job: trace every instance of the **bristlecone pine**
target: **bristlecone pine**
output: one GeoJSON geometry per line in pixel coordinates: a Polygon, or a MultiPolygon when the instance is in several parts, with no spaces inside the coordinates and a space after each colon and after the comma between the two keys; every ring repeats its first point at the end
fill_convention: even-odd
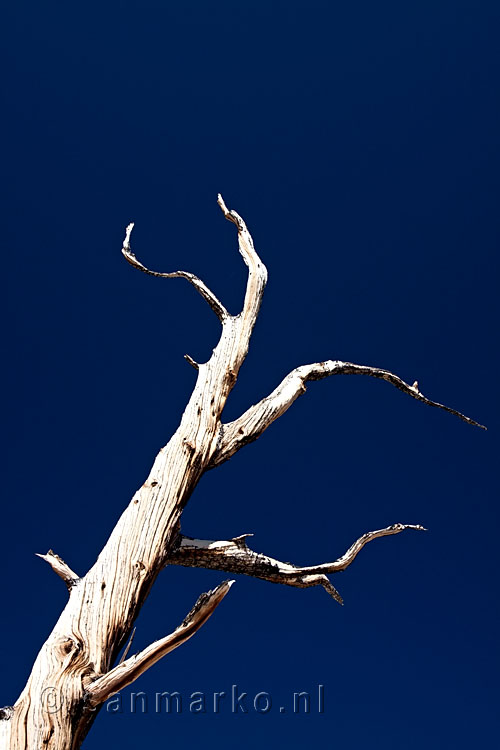
{"type": "Polygon", "coordinates": [[[420,525],[398,524],[362,535],[337,561],[300,568],[249,550],[245,534],[225,541],[208,541],[180,535],[180,518],[187,501],[204,472],[226,461],[245,445],[256,439],[306,391],[306,382],[340,374],[358,374],[383,379],[415,399],[447,411],[474,425],[478,423],[450,408],[430,400],[420,392],[417,381],[411,386],[387,370],[334,360],[300,366],[287,375],[272,393],[229,424],[222,421],[223,409],[245,359],[266,284],[267,271],[256,252],[245,223],[238,214],[227,209],[220,195],[218,202],[225,217],[237,228],[240,252],[248,268],[248,279],[242,311],[233,316],[198,277],[186,272],[160,273],[149,270],[136,259],[129,244],[133,225],[128,225],[122,251],[129,264],[148,274],[163,278],[185,278],[203,296],[219,319],[222,328],[220,338],[208,362],[199,364],[186,355],[187,360],[197,371],[197,381],[176,432],[158,454],[149,475],[123,513],[92,568],[81,578],[53,551],[41,556],[66,583],[69,599],[54,628],[38,654],[26,686],[14,705],[0,709],[0,748],[16,750],[75,750],[80,747],[97,713],[107,699],[138,678],[150,666],[191,637],[202,626],[229,591],[232,581],[226,581],[200,597],[181,625],[169,635],[116,664],[118,654],[130,636],[134,622],[158,574],[168,564],[203,567],[244,574],[295,587],[322,586],[338,603],[343,601],[327,575],[344,570],[368,541],[408,529],[423,529],[420,525]]]}

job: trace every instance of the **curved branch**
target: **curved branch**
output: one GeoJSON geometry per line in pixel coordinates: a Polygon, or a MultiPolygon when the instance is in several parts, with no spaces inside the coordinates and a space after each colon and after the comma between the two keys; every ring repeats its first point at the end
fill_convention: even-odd
{"type": "Polygon", "coordinates": [[[210,306],[222,323],[229,317],[229,314],[224,306],[207,286],[195,275],[185,271],[177,271],[166,273],[152,271],[141,263],[132,252],[130,244],[130,236],[135,223],[130,223],[127,227],[122,252],[127,261],[135,268],[151,276],[162,278],[182,278],[187,280],[200,294],[210,306]]]}
{"type": "Polygon", "coordinates": [[[134,681],[165,655],[184,643],[206,622],[226,595],[234,581],[225,581],[213,590],[201,595],[180,626],[171,634],[153,643],[137,654],[121,662],[107,673],[94,680],[87,686],[86,697],[88,704],[93,707],[99,705],[134,681]]]}
{"type": "Polygon", "coordinates": [[[226,219],[232,222],[238,230],[239,251],[249,270],[246,292],[241,317],[242,327],[247,338],[249,338],[257,317],[267,281],[267,269],[256,252],[252,238],[242,218],[234,210],[228,210],[220,193],[218,194],[218,203],[226,219]]]}
{"type": "Polygon", "coordinates": [[[227,460],[246,444],[255,440],[278,418],[285,413],[295,400],[306,391],[305,382],[319,380],[333,375],[346,374],[365,375],[386,381],[413,398],[430,406],[438,408],[453,414],[469,424],[486,429],[483,425],[452,408],[429,399],[420,392],[417,380],[411,386],[389,370],[334,360],[321,362],[298,367],[288,374],[272,393],[257,404],[250,407],[242,416],[230,423],[222,425],[219,446],[210,463],[210,468],[218,465],[227,460]]]}
{"type": "Polygon", "coordinates": [[[246,543],[247,534],[225,541],[214,541],[197,539],[182,536],[179,546],[169,554],[167,564],[174,564],[189,567],[200,567],[247,575],[272,582],[300,588],[305,588],[320,585],[337,601],[342,605],[343,599],[326,575],[345,570],[353,561],[362,548],[369,542],[377,538],[397,534],[407,529],[424,530],[424,526],[398,523],[382,529],[366,533],[355,542],[344,555],[333,562],[311,566],[299,567],[289,563],[285,563],[249,549],[246,543]]]}

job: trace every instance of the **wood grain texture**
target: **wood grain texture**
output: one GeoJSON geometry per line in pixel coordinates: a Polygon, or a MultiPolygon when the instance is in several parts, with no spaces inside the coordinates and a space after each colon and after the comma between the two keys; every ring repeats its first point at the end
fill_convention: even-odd
{"type": "Polygon", "coordinates": [[[250,551],[242,536],[225,542],[206,542],[179,537],[181,513],[204,472],[226,460],[247,443],[255,439],[305,391],[305,382],[337,374],[364,374],[386,380],[415,399],[446,410],[475,425],[472,420],[421,395],[416,382],[412,387],[388,371],[331,360],[298,368],[288,375],[273,393],[230,424],[221,423],[223,409],[245,359],[267,280],[267,270],[254,249],[252,238],[241,216],[228,209],[219,195],[219,205],[225,217],[237,227],[239,250],[249,271],[243,307],[234,317],[196,275],[182,271],[159,273],[146,268],[131,251],[130,238],[133,225],[128,225],[122,251],[127,261],[136,268],[157,278],[185,278],[204,297],[222,324],[221,336],[208,362],[200,364],[186,356],[197,372],[196,384],[175,433],[157,455],[148,476],[125,509],[92,568],[80,577],[52,551],[41,556],[68,585],[69,599],[54,628],[38,654],[25,688],[13,706],[0,709],[0,750],[78,750],[99,709],[109,696],[131,682],[167,653],[186,641],[202,626],[228,592],[232,582],[226,582],[201,597],[182,625],[169,635],[116,665],[117,655],[130,637],[134,622],[159,572],[167,564],[198,565],[237,572],[299,587],[322,585],[337,601],[342,600],[326,575],[349,565],[363,545],[377,537],[397,533],[409,527],[398,525],[362,536],[343,557],[335,562],[301,569],[250,551]]]}
{"type": "Polygon", "coordinates": [[[339,603],[343,604],[342,598],[327,576],[327,574],[337,573],[345,570],[354,560],[357,555],[367,543],[377,538],[397,534],[407,529],[424,530],[424,526],[398,523],[382,529],[366,533],[353,543],[344,555],[332,562],[309,566],[296,566],[290,563],[277,560],[261,553],[255,552],[248,547],[246,540],[252,534],[244,534],[229,540],[217,541],[197,539],[182,535],[170,554],[168,560],[168,564],[175,564],[187,567],[200,567],[247,575],[271,582],[301,588],[307,588],[320,585],[339,603]]]}

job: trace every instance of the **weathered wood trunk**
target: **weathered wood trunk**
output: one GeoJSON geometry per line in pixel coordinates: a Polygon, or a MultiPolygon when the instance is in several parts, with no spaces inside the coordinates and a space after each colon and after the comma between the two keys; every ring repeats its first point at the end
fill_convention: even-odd
{"type": "Polygon", "coordinates": [[[148,477],[121,516],[93,567],[81,579],[52,551],[43,556],[67,584],[70,599],[46,642],[40,650],[25,688],[14,706],[2,709],[0,716],[0,750],[75,750],[80,747],[103,701],[131,682],[165,654],[185,641],[203,624],[229,590],[231,582],[225,582],[199,600],[180,627],[170,635],[115,666],[115,660],[130,635],[135,620],[157,576],[166,564],[199,565],[253,575],[269,580],[296,586],[323,585],[334,598],[342,600],[325,574],[344,569],[365,543],[375,537],[399,532],[408,526],[398,525],[363,536],[338,562],[300,569],[249,551],[243,537],[223,542],[204,542],[180,537],[180,516],[203,472],[226,460],[244,445],[255,439],[305,391],[305,381],[342,373],[358,373],[383,378],[418,400],[441,407],[421,395],[416,382],[412,387],[387,371],[332,360],[295,369],[271,395],[226,426],[220,421],[223,409],[245,357],[267,279],[267,271],[258,257],[244,222],[218,199],[225,216],[237,226],[240,251],[248,267],[248,282],[242,313],[233,317],[198,278],[182,271],[162,275],[148,270],[132,254],[129,242],[132,226],[128,227],[123,252],[130,264],[154,276],[185,278],[202,294],[222,322],[222,334],[209,362],[199,365],[186,357],[199,370],[196,384],[177,431],[157,456],[148,477]]]}
{"type": "MultiPolygon", "coordinates": [[[[94,565],[82,579],[68,575],[69,600],[53,630],[38,655],[26,686],[11,712],[3,709],[7,718],[0,722],[0,748],[79,748],[94,718],[96,706],[92,696],[92,683],[108,672],[130,633],[135,619],[156,577],[165,565],[170,550],[179,533],[179,521],[182,510],[217,448],[221,426],[220,417],[230,390],[234,386],[239,368],[245,357],[266,281],[266,270],[254,252],[250,237],[241,219],[224,212],[236,223],[240,232],[240,249],[249,267],[249,278],[244,308],[239,316],[231,317],[219,303],[215,308],[222,322],[221,338],[209,361],[199,365],[196,385],[176,432],[157,456],[147,480],[137,492],[117,523],[109,539],[94,565]]],[[[130,226],[124,248],[125,255],[134,264],[129,242],[130,226]]]]}

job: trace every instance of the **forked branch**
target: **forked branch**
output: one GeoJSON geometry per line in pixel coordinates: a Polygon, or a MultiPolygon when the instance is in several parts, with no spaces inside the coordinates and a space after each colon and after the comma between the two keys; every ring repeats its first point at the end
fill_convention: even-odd
{"type": "Polygon", "coordinates": [[[216,466],[227,460],[246,444],[255,440],[277,419],[286,412],[296,399],[306,391],[305,382],[322,379],[333,375],[346,374],[365,375],[385,380],[409,396],[430,406],[444,410],[458,417],[469,424],[486,429],[484,426],[454,409],[429,399],[420,392],[417,380],[411,386],[389,370],[334,360],[321,362],[298,367],[288,374],[272,393],[257,404],[252,406],[239,418],[221,426],[221,435],[217,451],[212,458],[210,467],[216,466]]]}
{"type": "Polygon", "coordinates": [[[190,567],[200,567],[247,575],[271,582],[302,588],[320,585],[337,601],[342,604],[342,598],[326,575],[345,570],[353,561],[362,548],[369,542],[379,537],[397,534],[407,529],[425,530],[422,525],[395,524],[386,528],[366,533],[355,542],[344,555],[333,562],[312,566],[300,567],[274,559],[263,554],[254,552],[247,546],[246,538],[252,534],[245,534],[226,541],[211,541],[182,536],[179,545],[169,555],[167,564],[175,564],[190,567]]]}
{"type": "Polygon", "coordinates": [[[142,674],[164,656],[187,641],[209,618],[226,595],[234,581],[225,581],[213,590],[201,595],[180,626],[171,634],[160,640],[153,643],[137,654],[123,661],[104,675],[91,682],[87,687],[86,698],[89,705],[95,707],[136,680],[142,674]]]}
{"type": "Polygon", "coordinates": [[[130,241],[130,236],[135,223],[131,223],[127,226],[125,237],[122,248],[122,252],[127,261],[135,268],[151,276],[162,278],[182,278],[187,280],[200,294],[205,299],[222,323],[226,320],[229,314],[224,306],[210,289],[194,274],[184,271],[176,271],[168,273],[158,272],[151,270],[142,264],[131,250],[130,241]]]}
{"type": "Polygon", "coordinates": [[[220,339],[208,361],[198,365],[189,355],[186,359],[198,372],[194,389],[175,433],[158,454],[149,475],[127,506],[93,566],[81,579],[52,551],[42,556],[71,589],[71,596],[55,627],[38,654],[28,681],[13,708],[0,709],[0,749],[50,747],[56,750],[80,747],[97,712],[84,710],[97,706],[132,682],[165,655],[186,641],[204,624],[227,593],[232,582],[228,581],[202,596],[179,628],[130,658],[126,647],[121,663],[110,669],[118,647],[126,641],[159,569],[167,563],[235,572],[299,588],[322,586],[336,601],[343,602],[328,576],[349,566],[366,543],[380,536],[396,534],[406,529],[423,529],[419,526],[398,524],[363,535],[336,561],[302,568],[249,550],[244,536],[217,542],[179,537],[178,531],[183,509],[205,470],[226,460],[247,443],[253,441],[305,391],[306,382],[337,374],[361,374],[383,379],[419,401],[447,411],[474,425],[478,423],[458,412],[423,396],[416,382],[411,386],[386,370],[332,360],[295,368],[271,394],[230,424],[221,425],[221,414],[243,364],[266,284],[268,272],[256,252],[245,222],[218,197],[223,215],[237,227],[240,252],[249,270],[243,307],[239,315],[230,315],[218,298],[196,275],[183,271],[161,273],[150,270],[137,259],[129,246],[133,223],[127,227],[122,253],[132,266],[154,277],[186,279],[210,305],[223,325],[220,339]],[[60,694],[58,712],[45,711],[43,696],[48,687],[60,694]]]}

